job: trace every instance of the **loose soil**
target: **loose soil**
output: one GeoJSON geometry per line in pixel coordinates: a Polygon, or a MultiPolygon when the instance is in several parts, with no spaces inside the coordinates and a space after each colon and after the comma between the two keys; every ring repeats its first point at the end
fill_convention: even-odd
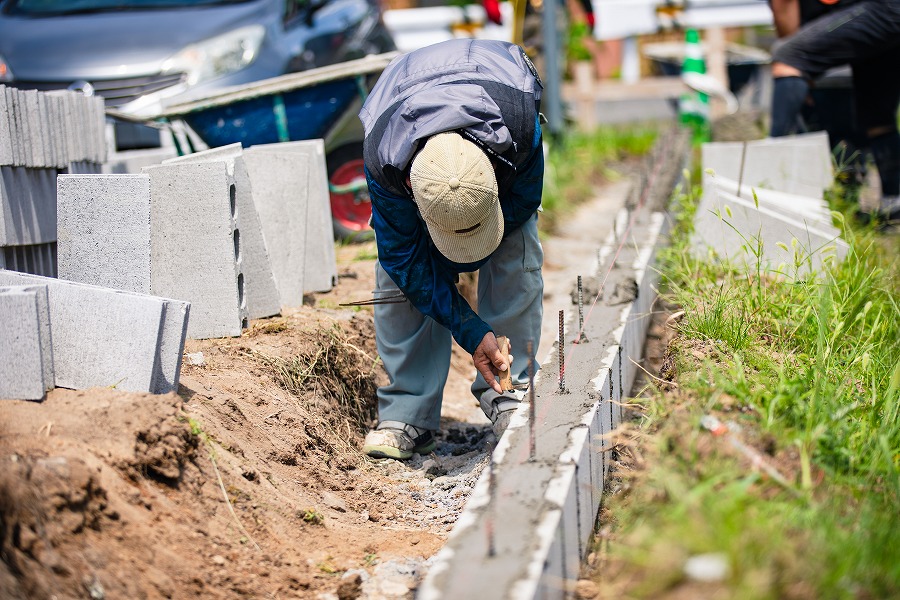
{"type": "MultiPolygon", "coordinates": [[[[304,306],[275,318],[254,321],[241,337],[187,342],[179,392],[163,395],[123,393],[114,389],[52,390],[43,402],[3,401],[0,413],[0,598],[79,598],[410,598],[432,556],[444,543],[496,441],[468,389],[474,371],[470,357],[455,345],[436,453],[406,462],[367,459],[357,451],[375,415],[375,388],[387,381],[376,354],[372,310],[341,307],[342,303],[371,298],[374,285],[374,246],[370,243],[338,247],[339,283],[330,293],[310,295],[304,306]]],[[[564,254],[553,255],[553,240],[547,240],[548,299],[568,296],[575,277],[556,283],[551,274],[573,264],[576,250],[562,244],[564,254]]],[[[581,252],[593,256],[618,205],[602,194],[581,252]]],[[[584,221],[583,211],[572,222],[584,221]]]]}

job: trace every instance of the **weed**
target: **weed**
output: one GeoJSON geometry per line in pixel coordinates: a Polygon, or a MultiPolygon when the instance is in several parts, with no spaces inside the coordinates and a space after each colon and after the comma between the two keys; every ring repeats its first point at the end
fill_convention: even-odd
{"type": "Polygon", "coordinates": [[[323,515],[313,508],[309,508],[301,512],[301,517],[304,522],[309,523],[313,525],[319,525],[323,524],[325,519],[324,515],[323,515]]]}

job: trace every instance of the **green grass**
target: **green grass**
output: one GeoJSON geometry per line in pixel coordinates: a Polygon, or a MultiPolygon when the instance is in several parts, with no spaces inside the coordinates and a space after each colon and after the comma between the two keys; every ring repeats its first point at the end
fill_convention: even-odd
{"type": "Polygon", "coordinates": [[[641,467],[624,492],[607,498],[614,532],[600,582],[626,597],[651,598],[680,589],[697,597],[755,598],[900,598],[900,313],[900,270],[895,263],[900,241],[850,226],[837,212],[835,218],[851,248],[848,256],[818,277],[796,278],[694,259],[687,246],[695,203],[688,194],[676,200],[678,219],[671,247],[663,255],[664,296],[685,310],[670,348],[678,388],[641,400],[644,410],[633,453],[641,467]],[[739,437],[789,480],[785,487],[761,473],[743,456],[699,425],[706,413],[740,426],[739,437]],[[682,571],[685,559],[693,554],[724,553],[731,569],[725,580],[716,584],[689,582],[682,571]]]}
{"type": "Polygon", "coordinates": [[[654,124],[633,126],[603,126],[591,132],[571,132],[557,142],[551,143],[545,158],[545,166],[542,205],[544,212],[542,216],[542,228],[551,232],[555,225],[578,204],[591,198],[600,183],[619,177],[616,167],[626,159],[643,156],[650,150],[657,137],[658,129],[654,124]]]}

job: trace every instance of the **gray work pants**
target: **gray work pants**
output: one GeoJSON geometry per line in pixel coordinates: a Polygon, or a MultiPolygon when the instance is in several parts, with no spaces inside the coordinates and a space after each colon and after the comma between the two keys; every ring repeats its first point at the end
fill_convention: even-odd
{"type": "MultiPolygon", "coordinates": [[[[378,389],[379,421],[397,421],[432,430],[439,429],[442,394],[449,370],[451,351],[451,334],[448,330],[420,312],[410,302],[376,305],[374,310],[377,348],[391,383],[378,389]]],[[[511,342],[513,384],[528,383],[527,343],[531,339],[535,353],[539,345],[542,315],[543,280],[541,272],[543,253],[539,240],[536,215],[518,230],[505,237],[485,265],[480,268],[478,278],[478,315],[499,335],[506,335],[511,342]]],[[[376,298],[401,293],[380,265],[376,263],[376,298]]],[[[476,399],[488,386],[479,373],[471,387],[476,399]]]]}

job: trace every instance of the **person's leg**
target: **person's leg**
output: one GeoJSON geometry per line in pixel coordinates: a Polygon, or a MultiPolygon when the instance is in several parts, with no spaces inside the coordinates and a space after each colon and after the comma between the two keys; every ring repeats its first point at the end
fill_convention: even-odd
{"type": "MultiPolygon", "coordinates": [[[[432,319],[425,316],[408,302],[388,304],[377,304],[374,309],[377,349],[390,380],[389,384],[377,389],[379,421],[396,421],[429,430],[438,430],[443,390],[449,370],[451,347],[451,333],[432,319]]],[[[380,263],[376,263],[376,298],[399,295],[401,291],[381,267],[380,263]]]]}
{"type": "Polygon", "coordinates": [[[794,132],[808,89],[808,81],[819,77],[829,69],[861,59],[870,58],[883,53],[886,49],[900,45],[900,0],[875,1],[869,0],[835,11],[804,25],[795,34],[776,44],[773,54],[772,136],[785,135],[794,132]]]}
{"type": "Polygon", "coordinates": [[[877,216],[882,219],[893,220],[900,218],[900,143],[900,133],[897,126],[897,114],[900,107],[900,49],[896,49],[873,59],[853,63],[855,99],[859,107],[858,116],[860,127],[867,135],[881,183],[881,200],[877,216]]]}
{"type": "MultiPolygon", "coordinates": [[[[511,371],[513,385],[528,384],[528,358],[527,345],[530,340],[535,354],[540,343],[541,325],[543,313],[543,280],[541,270],[543,262],[543,253],[538,236],[537,219],[536,214],[518,230],[505,238],[486,264],[480,268],[478,282],[478,315],[493,328],[495,335],[509,337],[513,359],[511,371]]],[[[480,373],[472,385],[472,392],[477,399],[489,388],[480,373]]],[[[536,361],[534,367],[538,368],[536,361]]]]}

